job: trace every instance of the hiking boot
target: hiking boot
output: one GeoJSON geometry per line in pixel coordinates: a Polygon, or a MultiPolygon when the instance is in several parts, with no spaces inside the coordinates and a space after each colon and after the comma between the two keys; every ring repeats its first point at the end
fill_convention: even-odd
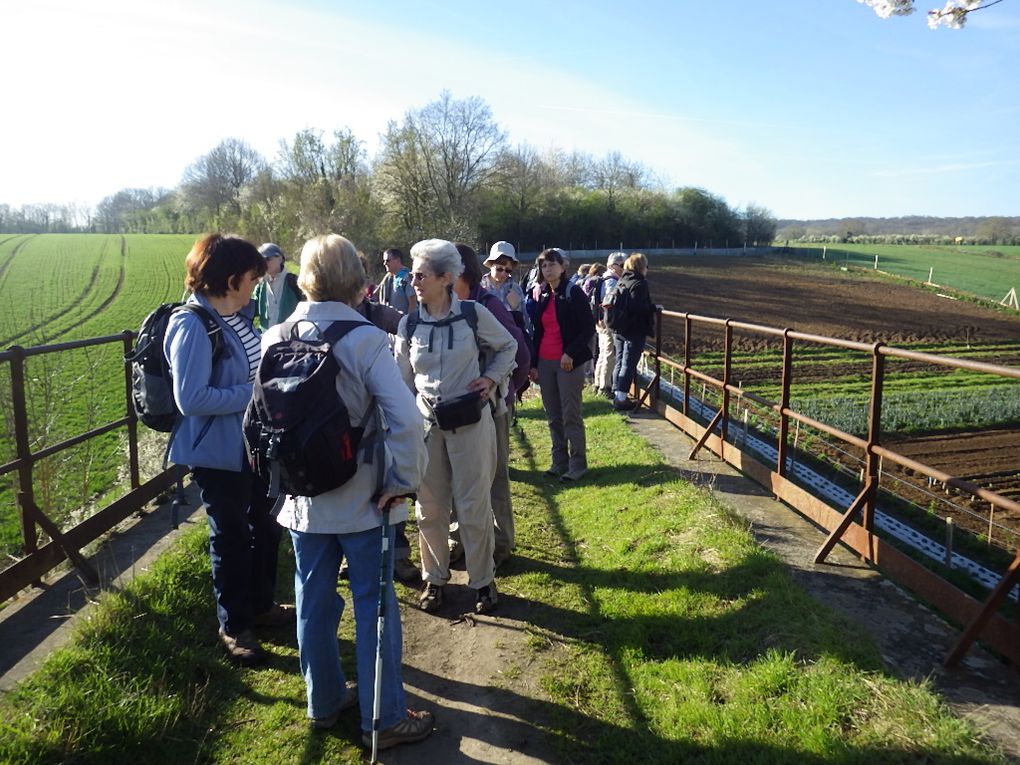
{"type": "Polygon", "coordinates": [[[562,468],[554,466],[544,472],[544,476],[555,478],[559,478],[567,472],[567,468],[562,468]]]}
{"type": "Polygon", "coordinates": [[[443,600],[443,586],[428,582],[426,582],[419,599],[419,605],[420,609],[428,613],[435,613],[442,606],[443,600]]]}
{"type": "Polygon", "coordinates": [[[421,582],[421,573],[409,558],[399,558],[394,563],[394,577],[399,581],[406,584],[413,584],[421,582]]]}
{"type": "Polygon", "coordinates": [[[356,681],[347,681],[345,696],[338,709],[333,713],[324,717],[312,718],[311,722],[313,729],[326,730],[335,727],[342,713],[358,704],[358,689],[356,681]]]}
{"type": "Polygon", "coordinates": [[[294,624],[296,620],[296,610],[294,606],[289,604],[275,604],[264,613],[255,616],[253,624],[257,627],[280,627],[294,624]]]}
{"type": "MultiPolygon", "coordinates": [[[[408,710],[408,717],[397,724],[379,732],[377,746],[380,751],[400,744],[413,743],[423,740],[431,734],[434,726],[435,719],[432,712],[408,710]]],[[[362,737],[363,744],[370,748],[372,744],[372,732],[363,732],[362,737]]]]}
{"type": "Polygon", "coordinates": [[[634,399],[627,398],[623,400],[614,400],[613,407],[616,411],[633,411],[636,407],[638,402],[634,399]]]}
{"type": "Polygon", "coordinates": [[[561,476],[559,480],[565,483],[573,483],[578,481],[586,474],[587,470],[585,469],[577,469],[569,471],[561,476]]]}
{"type": "Polygon", "coordinates": [[[251,630],[243,630],[235,636],[230,635],[220,628],[219,637],[226,650],[229,657],[243,666],[258,666],[266,661],[267,655],[258,642],[251,630]]]}
{"type": "Polygon", "coordinates": [[[511,551],[507,549],[496,549],[493,556],[494,564],[494,568],[498,568],[511,559],[512,555],[511,551]]]}
{"type": "Polygon", "coordinates": [[[477,590],[477,597],[475,607],[475,612],[479,614],[484,614],[493,611],[498,603],[498,592],[494,581],[488,585],[477,590]]]}

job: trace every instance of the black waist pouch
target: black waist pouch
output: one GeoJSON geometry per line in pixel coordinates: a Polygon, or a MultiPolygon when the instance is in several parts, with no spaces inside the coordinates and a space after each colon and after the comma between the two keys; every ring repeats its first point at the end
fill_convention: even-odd
{"type": "Polygon", "coordinates": [[[486,404],[486,400],[480,397],[478,393],[472,392],[448,401],[441,401],[435,404],[432,408],[437,424],[441,430],[448,431],[474,424],[480,422],[482,409],[486,404]]]}

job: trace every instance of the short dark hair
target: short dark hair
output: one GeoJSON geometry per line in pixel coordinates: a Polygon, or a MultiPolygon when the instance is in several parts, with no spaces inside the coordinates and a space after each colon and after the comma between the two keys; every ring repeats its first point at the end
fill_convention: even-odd
{"type": "Polygon", "coordinates": [[[402,251],[398,248],[389,248],[383,251],[384,257],[389,258],[395,258],[399,260],[403,263],[404,261],[404,255],[402,251]]]}
{"type": "Polygon", "coordinates": [[[236,236],[214,233],[202,236],[194,244],[186,259],[186,288],[192,292],[221,297],[230,289],[235,289],[239,286],[241,277],[253,270],[259,277],[266,273],[265,261],[254,244],[236,236]]]}
{"type": "Polygon", "coordinates": [[[560,250],[556,248],[547,248],[540,253],[536,259],[535,264],[538,269],[537,280],[539,284],[545,284],[545,279],[541,267],[542,263],[550,261],[554,261],[566,268],[567,261],[560,250]]]}
{"type": "Polygon", "coordinates": [[[482,271],[478,256],[475,250],[466,244],[457,242],[455,246],[460,254],[464,265],[464,269],[461,276],[472,290],[480,284],[482,276],[482,271]]]}

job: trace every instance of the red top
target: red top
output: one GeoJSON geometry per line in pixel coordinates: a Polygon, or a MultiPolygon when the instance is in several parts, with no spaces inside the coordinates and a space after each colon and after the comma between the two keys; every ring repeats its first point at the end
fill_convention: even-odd
{"type": "Polygon", "coordinates": [[[563,346],[562,337],[555,309],[555,295],[551,295],[546,307],[540,318],[543,326],[543,334],[538,352],[539,360],[547,360],[560,361],[563,354],[563,346]]]}

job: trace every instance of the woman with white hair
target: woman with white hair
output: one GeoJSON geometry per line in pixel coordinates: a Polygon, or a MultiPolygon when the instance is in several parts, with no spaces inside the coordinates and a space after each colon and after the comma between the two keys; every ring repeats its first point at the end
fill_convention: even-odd
{"type": "Polygon", "coordinates": [[[425,435],[429,463],[418,494],[417,514],[424,586],[420,598],[421,609],[433,613],[442,606],[445,583],[449,580],[449,527],[452,508],[456,507],[470,587],[476,591],[475,612],[487,613],[497,605],[498,595],[494,579],[494,526],[489,494],[496,468],[496,437],[491,404],[500,382],[512,372],[517,342],[486,308],[471,301],[461,301],[454,292],[454,283],[463,270],[461,255],[452,242],[432,238],[412,246],[412,281],[418,300],[418,309],[402,319],[396,337],[394,352],[403,378],[416,394],[419,410],[426,418],[425,435]]]}
{"type": "MultiPolygon", "coordinates": [[[[365,690],[374,676],[382,547],[380,542],[381,510],[388,501],[416,492],[424,470],[425,451],[421,436],[422,419],[405,387],[394,383],[399,373],[390,352],[388,335],[367,321],[355,310],[363,298],[366,275],[352,242],[333,233],[308,240],[301,251],[299,285],[309,300],[299,304],[286,323],[271,328],[263,337],[263,351],[289,336],[295,328],[303,339],[319,339],[336,321],[362,323],[341,336],[331,349],[341,370],[336,387],[353,423],[367,423],[357,470],[345,484],[314,497],[288,496],[276,520],[291,532],[295,554],[295,584],[300,665],[307,689],[308,714],[315,728],[332,728],[343,711],[359,703],[365,745],[372,743],[373,693],[361,692],[344,678],[336,633],[345,602],[337,591],[340,562],[346,556],[355,623],[355,650],[357,673],[365,690]],[[382,435],[380,418],[369,416],[377,406],[385,420],[385,457],[368,462],[364,451],[378,452],[372,447],[382,435]]],[[[398,606],[392,584],[388,584],[382,650],[379,748],[422,740],[433,731],[433,714],[407,710],[401,672],[402,637],[398,606]]],[[[406,502],[393,505],[390,522],[407,520],[406,502]]],[[[386,529],[392,547],[394,534],[392,525],[386,529]]]]}

